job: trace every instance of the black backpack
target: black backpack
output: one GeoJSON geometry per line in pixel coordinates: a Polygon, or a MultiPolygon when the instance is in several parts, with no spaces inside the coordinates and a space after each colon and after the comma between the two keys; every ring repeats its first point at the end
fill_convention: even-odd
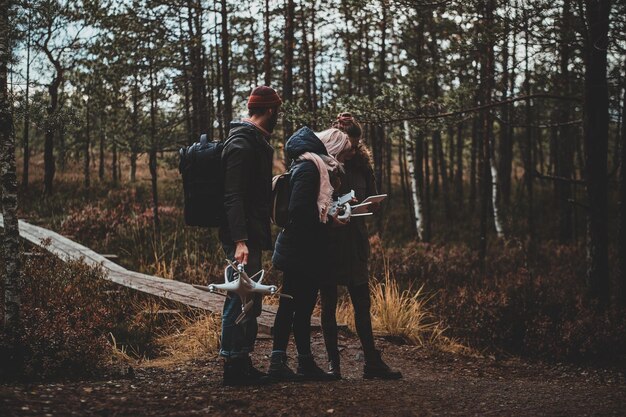
{"type": "Polygon", "coordinates": [[[273,177],[272,182],[271,221],[279,227],[285,227],[288,222],[288,213],[290,194],[290,184],[291,172],[289,169],[288,171],[273,177]]]}
{"type": "Polygon", "coordinates": [[[223,202],[223,185],[221,161],[221,156],[225,143],[217,141],[209,142],[206,134],[202,134],[199,141],[187,147],[180,148],[179,171],[182,175],[184,195],[184,217],[186,225],[204,227],[220,227],[225,217],[223,202]]]}

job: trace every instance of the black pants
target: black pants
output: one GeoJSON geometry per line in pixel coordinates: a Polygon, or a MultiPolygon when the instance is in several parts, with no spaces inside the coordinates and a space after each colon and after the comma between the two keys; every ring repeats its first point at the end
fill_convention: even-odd
{"type": "MultiPolygon", "coordinates": [[[[368,283],[354,286],[350,285],[347,287],[349,292],[355,315],[355,324],[357,333],[361,342],[362,347],[365,357],[370,357],[375,353],[375,346],[370,313],[371,302],[370,299],[369,287],[368,283]]],[[[329,359],[339,359],[338,342],[338,336],[336,316],[337,300],[337,285],[330,285],[320,287],[321,307],[321,322],[325,344],[329,359]]]]}
{"type": "Polygon", "coordinates": [[[298,355],[311,355],[311,316],[317,300],[318,288],[314,283],[314,278],[302,273],[288,272],[283,272],[283,285],[281,293],[291,295],[294,299],[289,299],[281,297],[278,310],[275,319],[274,328],[273,351],[286,352],[292,327],[298,355]]]}

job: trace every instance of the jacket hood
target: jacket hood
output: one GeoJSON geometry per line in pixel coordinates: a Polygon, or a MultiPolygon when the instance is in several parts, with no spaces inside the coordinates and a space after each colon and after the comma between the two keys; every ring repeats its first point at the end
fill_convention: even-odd
{"type": "Polygon", "coordinates": [[[243,122],[235,121],[234,121],[230,123],[230,129],[229,134],[230,134],[236,131],[246,131],[246,130],[253,134],[255,134],[259,131],[252,124],[243,122]]]}
{"type": "Polygon", "coordinates": [[[297,131],[290,137],[285,146],[285,149],[288,157],[293,161],[306,152],[310,152],[323,155],[328,155],[326,148],[323,144],[311,129],[305,126],[297,131]]]}

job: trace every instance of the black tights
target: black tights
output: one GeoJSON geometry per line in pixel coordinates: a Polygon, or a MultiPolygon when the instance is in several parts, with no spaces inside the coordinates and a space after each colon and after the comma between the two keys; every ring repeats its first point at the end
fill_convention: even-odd
{"type": "Polygon", "coordinates": [[[275,319],[274,328],[273,351],[279,351],[286,352],[292,327],[298,355],[311,355],[311,316],[317,300],[318,287],[313,284],[313,278],[300,273],[284,272],[283,277],[283,282],[282,293],[291,295],[293,299],[281,297],[278,310],[275,319]]]}
{"type": "MultiPolygon", "coordinates": [[[[370,299],[369,287],[368,283],[354,286],[350,285],[347,287],[349,292],[355,315],[355,322],[356,330],[360,340],[364,354],[367,358],[375,352],[375,346],[370,313],[371,302],[370,299]]],[[[338,346],[338,336],[336,316],[337,300],[337,285],[330,285],[320,287],[321,307],[321,321],[324,339],[329,359],[338,359],[339,355],[338,346]]]]}

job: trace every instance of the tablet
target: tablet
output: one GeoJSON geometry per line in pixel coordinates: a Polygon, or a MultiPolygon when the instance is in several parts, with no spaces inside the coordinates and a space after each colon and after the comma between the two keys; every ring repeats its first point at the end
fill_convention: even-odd
{"type": "Polygon", "coordinates": [[[387,195],[388,194],[382,194],[380,195],[376,195],[367,197],[361,204],[370,203],[378,203],[386,199],[387,195]]]}
{"type": "Polygon", "coordinates": [[[358,204],[358,205],[351,206],[351,210],[352,215],[373,214],[370,212],[370,208],[371,202],[367,202],[367,203],[358,204]]]}

